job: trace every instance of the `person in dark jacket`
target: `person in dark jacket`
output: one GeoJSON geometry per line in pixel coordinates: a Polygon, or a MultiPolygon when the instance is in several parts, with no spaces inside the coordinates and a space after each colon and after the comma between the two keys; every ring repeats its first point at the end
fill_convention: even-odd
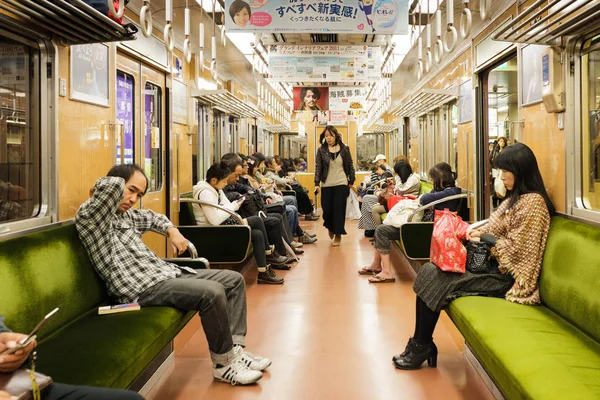
{"type": "Polygon", "coordinates": [[[341,235],[346,234],[345,227],[346,205],[350,188],[354,186],[355,172],[349,147],[343,144],[341,135],[334,126],[326,126],[320,137],[321,145],[317,151],[314,184],[315,182],[315,193],[322,191],[322,202],[324,225],[328,230],[334,246],[339,246],[341,242],[341,235]]]}

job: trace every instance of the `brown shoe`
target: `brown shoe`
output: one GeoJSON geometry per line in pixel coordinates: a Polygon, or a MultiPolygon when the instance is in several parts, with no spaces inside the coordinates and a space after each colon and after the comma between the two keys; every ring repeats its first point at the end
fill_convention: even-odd
{"type": "Polygon", "coordinates": [[[332,243],[333,246],[340,246],[342,238],[341,235],[335,235],[335,237],[332,243]]]}
{"type": "Polygon", "coordinates": [[[332,231],[327,232],[329,233],[329,236],[331,240],[333,240],[335,235],[334,234],[332,231]]]}

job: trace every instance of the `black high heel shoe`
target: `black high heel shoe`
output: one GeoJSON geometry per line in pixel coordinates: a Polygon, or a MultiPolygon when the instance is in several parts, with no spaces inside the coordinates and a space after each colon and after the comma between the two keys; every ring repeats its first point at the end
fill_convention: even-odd
{"type": "Polygon", "coordinates": [[[438,351],[436,345],[432,342],[427,345],[421,345],[415,341],[415,345],[405,356],[401,357],[394,361],[395,367],[399,369],[410,370],[419,369],[423,362],[427,360],[429,366],[435,368],[437,365],[437,359],[438,351]]]}
{"type": "Polygon", "coordinates": [[[409,352],[411,352],[413,348],[417,342],[416,341],[413,337],[411,337],[408,342],[406,346],[404,351],[401,353],[393,356],[392,361],[394,362],[399,359],[406,356],[409,352]]]}

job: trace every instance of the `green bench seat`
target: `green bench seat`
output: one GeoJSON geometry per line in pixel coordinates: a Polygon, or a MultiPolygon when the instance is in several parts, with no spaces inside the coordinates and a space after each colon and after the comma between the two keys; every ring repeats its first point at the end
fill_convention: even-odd
{"type": "MultiPolygon", "coordinates": [[[[57,382],[139,390],[159,365],[155,365],[158,355],[169,354],[173,339],[177,334],[195,314],[167,307],[144,307],[139,311],[99,316],[97,312],[98,307],[109,303],[105,284],[96,273],[78,236],[74,222],[70,221],[0,238],[0,311],[8,327],[16,332],[27,333],[50,311],[56,307],[61,308],[38,333],[38,351],[37,370],[51,376],[57,382]]],[[[193,268],[206,268],[200,260],[193,268]]],[[[193,265],[195,260],[186,259],[186,265],[193,265]]]]}
{"type": "Polygon", "coordinates": [[[509,302],[503,299],[480,297],[463,297],[452,302],[447,311],[477,359],[506,398],[511,399],[600,399],[600,256],[600,228],[561,217],[553,217],[544,256],[540,282],[541,306],[525,306],[509,302]]]}

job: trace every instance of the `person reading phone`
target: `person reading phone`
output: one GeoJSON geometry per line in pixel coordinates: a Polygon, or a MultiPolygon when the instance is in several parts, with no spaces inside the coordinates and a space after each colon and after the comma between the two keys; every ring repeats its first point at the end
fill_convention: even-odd
{"type": "Polygon", "coordinates": [[[244,279],[238,272],[218,269],[196,270],[169,263],[161,259],[142,242],[142,234],[151,230],[167,237],[174,251],[181,253],[187,249],[187,241],[166,216],[147,210],[136,208],[137,203],[145,194],[148,187],[148,180],[143,170],[135,164],[114,165],[105,177],[98,179],[91,191],[91,196],[79,209],[76,215],[76,227],[80,238],[96,270],[105,282],[110,295],[119,303],[138,303],[142,306],[168,306],[190,311],[199,311],[213,363],[213,376],[215,380],[236,384],[252,384],[262,377],[262,371],[270,366],[271,360],[244,352],[246,329],[246,295],[244,279]]]}
{"type": "MultiPolygon", "coordinates": [[[[141,400],[144,398],[135,392],[125,390],[69,385],[58,383],[53,383],[41,392],[41,400],[74,400],[84,398],[88,400],[141,400]]],[[[30,355],[37,345],[37,341],[33,340],[28,344],[11,354],[6,354],[0,355],[0,373],[11,373],[22,367],[24,368],[28,367],[27,360],[30,355]]],[[[4,318],[0,314],[0,353],[5,353],[6,350],[15,348],[21,342],[28,337],[28,335],[13,332],[4,324],[4,318]]],[[[0,399],[13,399],[9,393],[0,390],[0,399]]],[[[53,354],[45,354],[45,356],[51,357],[53,354]]]]}

